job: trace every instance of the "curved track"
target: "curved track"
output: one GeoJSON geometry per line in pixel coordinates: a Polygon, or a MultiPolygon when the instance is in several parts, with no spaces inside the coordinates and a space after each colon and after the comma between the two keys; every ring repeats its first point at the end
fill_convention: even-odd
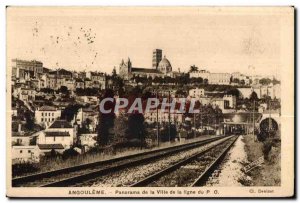
{"type": "Polygon", "coordinates": [[[112,172],[119,171],[126,168],[131,167],[171,155],[171,154],[178,153],[196,148],[207,144],[224,138],[225,137],[214,137],[216,138],[211,138],[186,144],[174,146],[166,148],[125,156],[112,159],[85,164],[80,165],[61,169],[47,172],[40,173],[12,179],[12,186],[15,187],[63,187],[75,185],[79,183],[99,177],[112,172]]]}

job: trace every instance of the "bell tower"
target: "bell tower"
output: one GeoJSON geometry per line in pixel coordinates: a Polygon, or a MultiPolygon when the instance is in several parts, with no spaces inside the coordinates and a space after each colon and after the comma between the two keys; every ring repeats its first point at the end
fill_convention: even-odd
{"type": "Polygon", "coordinates": [[[160,61],[162,60],[162,50],[160,49],[154,49],[153,52],[152,63],[152,67],[153,69],[157,69],[158,66],[160,61]]]}

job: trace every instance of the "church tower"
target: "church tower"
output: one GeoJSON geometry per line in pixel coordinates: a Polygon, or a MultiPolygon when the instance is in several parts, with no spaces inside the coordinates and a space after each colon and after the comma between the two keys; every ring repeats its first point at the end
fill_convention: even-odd
{"type": "Polygon", "coordinates": [[[129,79],[129,78],[131,74],[132,68],[132,64],[130,60],[130,58],[127,58],[129,59],[125,62],[124,62],[123,58],[119,67],[119,74],[121,78],[125,79],[129,79]]]}
{"type": "Polygon", "coordinates": [[[152,63],[152,67],[153,69],[157,69],[160,61],[162,60],[162,50],[160,49],[154,49],[153,52],[152,63]]]}

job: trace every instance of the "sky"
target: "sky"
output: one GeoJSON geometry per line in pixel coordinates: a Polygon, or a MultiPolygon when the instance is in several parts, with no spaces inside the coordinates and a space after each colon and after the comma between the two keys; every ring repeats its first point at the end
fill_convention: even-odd
{"type": "Polygon", "coordinates": [[[90,70],[111,73],[114,66],[118,69],[121,60],[130,57],[133,67],[151,68],[153,49],[159,48],[171,63],[174,71],[187,71],[191,65],[195,65],[201,69],[205,69],[211,72],[239,72],[250,75],[255,74],[276,76],[281,68],[280,54],[282,41],[281,32],[283,22],[281,18],[282,10],[271,8],[267,9],[255,8],[207,8],[185,7],[162,8],[158,7],[151,8],[93,7],[50,7],[46,8],[34,7],[9,7],[7,11],[7,56],[9,61],[13,58],[42,61],[46,68],[63,68],[77,70],[90,70]]]}

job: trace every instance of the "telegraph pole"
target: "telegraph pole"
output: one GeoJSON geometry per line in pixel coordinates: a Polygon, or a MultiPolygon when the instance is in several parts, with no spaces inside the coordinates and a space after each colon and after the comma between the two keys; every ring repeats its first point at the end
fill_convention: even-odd
{"type": "Polygon", "coordinates": [[[207,132],[209,136],[209,117],[208,119],[207,126],[208,132],[207,132]]]}
{"type": "Polygon", "coordinates": [[[217,114],[215,117],[215,135],[217,135],[217,114]]]}
{"type": "Polygon", "coordinates": [[[167,92],[169,93],[168,98],[169,96],[169,113],[168,117],[169,127],[169,142],[171,142],[171,123],[170,118],[171,120],[170,115],[171,104],[170,101],[171,97],[170,94],[170,90],[167,92]]]}
{"type": "MultiPolygon", "coordinates": [[[[156,134],[157,132],[157,145],[158,147],[160,143],[159,138],[159,128],[158,113],[158,106],[156,106],[156,122],[157,126],[156,124],[157,130],[156,134]]],[[[156,99],[158,99],[158,90],[156,93],[156,99]]]]}
{"type": "Polygon", "coordinates": [[[253,134],[252,132],[254,139],[255,142],[255,99],[253,102],[253,134]]]}
{"type": "Polygon", "coordinates": [[[194,111],[193,115],[194,129],[194,138],[196,137],[196,133],[195,130],[196,132],[195,123],[195,113],[194,111]]]}
{"type": "Polygon", "coordinates": [[[271,113],[270,102],[270,98],[268,102],[269,112],[269,120],[268,118],[269,122],[269,127],[268,125],[269,128],[269,130],[268,133],[269,131],[268,135],[270,138],[270,133],[272,126],[271,113]]]}

